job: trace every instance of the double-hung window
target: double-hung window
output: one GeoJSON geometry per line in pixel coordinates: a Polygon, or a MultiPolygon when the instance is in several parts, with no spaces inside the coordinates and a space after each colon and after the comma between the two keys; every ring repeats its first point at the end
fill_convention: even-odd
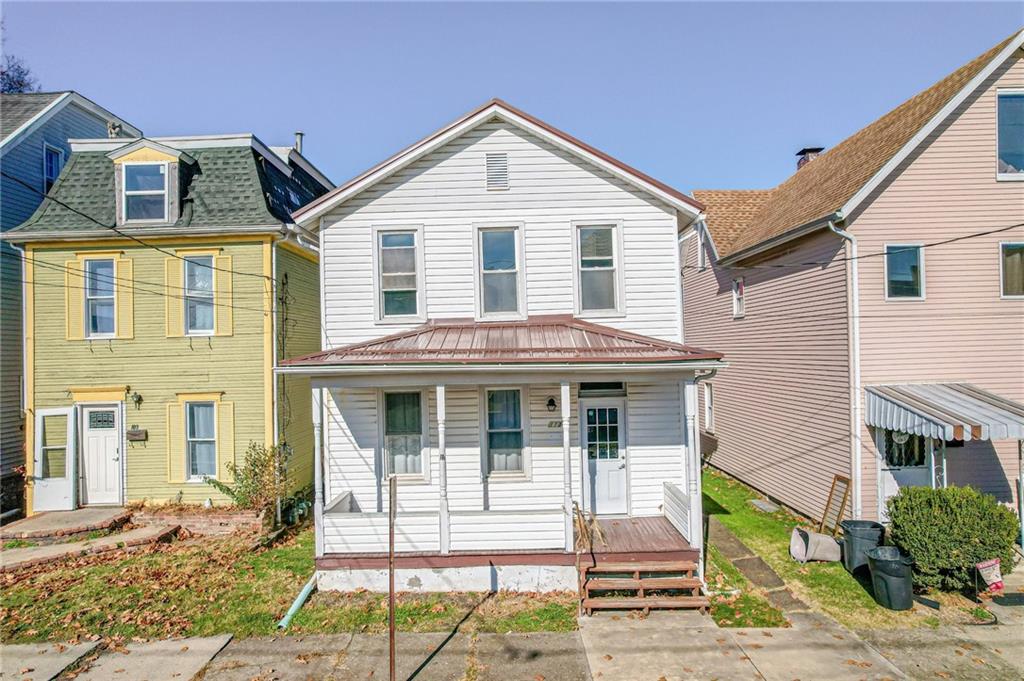
{"type": "Polygon", "coordinates": [[[201,480],[207,477],[216,477],[216,428],[215,417],[216,405],[212,402],[186,402],[187,468],[189,480],[201,480]]]}
{"type": "Polygon", "coordinates": [[[387,470],[389,475],[418,475],[423,473],[422,455],[423,443],[423,429],[422,398],[420,392],[386,392],[384,396],[384,445],[387,470]]]}
{"type": "Polygon", "coordinates": [[[44,192],[49,192],[52,187],[55,183],[61,171],[64,160],[64,154],[62,150],[44,143],[44,192]]]}
{"type": "Polygon", "coordinates": [[[185,259],[184,265],[185,269],[185,322],[187,335],[208,335],[214,333],[215,324],[214,303],[214,287],[213,256],[190,256],[185,259]]]}
{"type": "Polygon", "coordinates": [[[745,316],[745,281],[743,277],[732,279],[732,290],[733,318],[737,319],[745,316]]]}
{"type": "Polygon", "coordinates": [[[1001,295],[1005,298],[1019,298],[1024,297],[1024,242],[1017,243],[1000,243],[1001,295]]]}
{"type": "Polygon", "coordinates": [[[520,309],[520,293],[519,288],[521,263],[519,263],[519,230],[515,227],[499,227],[495,228],[480,228],[479,237],[480,312],[482,316],[516,316],[520,309]]]}
{"type": "Polygon", "coordinates": [[[522,391],[518,389],[487,389],[486,394],[486,441],[488,468],[490,472],[524,472],[524,438],[522,416],[522,391]]]}
{"type": "Polygon", "coordinates": [[[415,317],[420,315],[418,295],[417,254],[417,243],[418,235],[416,231],[380,231],[378,235],[379,293],[380,318],[405,317],[415,317]]]}
{"type": "Polygon", "coordinates": [[[924,273],[923,250],[919,245],[907,244],[886,244],[885,250],[886,299],[924,299],[924,273]]]}
{"type": "Polygon", "coordinates": [[[1024,89],[997,92],[997,138],[997,179],[1024,180],[1024,89]]]}
{"type": "Polygon", "coordinates": [[[704,383],[704,401],[705,423],[705,430],[709,432],[713,432],[715,428],[714,421],[714,392],[712,383],[704,383]]]}
{"type": "Polygon", "coordinates": [[[109,337],[114,336],[116,331],[115,316],[115,285],[114,272],[115,268],[113,259],[90,259],[85,261],[86,273],[85,300],[86,308],[85,312],[89,337],[109,337]]]}
{"type": "Polygon", "coordinates": [[[581,312],[618,312],[617,275],[617,254],[616,227],[609,225],[583,226],[578,228],[579,270],[579,296],[581,312]]]}
{"type": "Polygon", "coordinates": [[[124,163],[123,168],[123,221],[149,221],[162,222],[167,220],[167,163],[124,163]]]}

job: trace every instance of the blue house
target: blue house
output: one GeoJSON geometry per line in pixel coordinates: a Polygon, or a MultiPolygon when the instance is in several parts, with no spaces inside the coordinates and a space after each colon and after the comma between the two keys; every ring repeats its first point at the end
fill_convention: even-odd
{"type": "MultiPolygon", "coordinates": [[[[69,139],[126,136],[137,137],[143,135],[141,131],[73,90],[60,92],[0,94],[0,230],[5,232],[19,225],[31,216],[60,175],[64,162],[71,154],[69,139]]],[[[24,463],[24,424],[22,410],[22,317],[21,254],[4,241],[0,246],[2,269],[0,276],[0,511],[6,512],[21,507],[23,486],[16,468],[24,463]]]]}

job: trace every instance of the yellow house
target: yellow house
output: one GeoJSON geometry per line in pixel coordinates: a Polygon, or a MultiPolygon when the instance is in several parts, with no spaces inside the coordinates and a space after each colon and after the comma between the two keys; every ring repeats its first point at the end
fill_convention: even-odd
{"type": "Polygon", "coordinates": [[[25,310],[26,511],[30,513],[141,500],[224,503],[228,499],[205,481],[211,478],[231,483],[231,462],[240,465],[249,443],[281,444],[288,455],[289,476],[296,490],[312,482],[311,392],[307,380],[274,375],[278,361],[320,349],[318,235],[293,225],[289,213],[330,190],[330,182],[294,148],[268,147],[251,134],[207,137],[73,140],[70,160],[34,216],[4,237],[22,249],[25,310]]]}

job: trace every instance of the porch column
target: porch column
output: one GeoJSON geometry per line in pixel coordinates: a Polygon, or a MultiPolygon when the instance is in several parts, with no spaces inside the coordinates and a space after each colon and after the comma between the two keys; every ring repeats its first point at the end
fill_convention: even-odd
{"type": "Polygon", "coordinates": [[[324,555],[323,513],[324,505],[324,486],[322,442],[322,418],[323,400],[322,389],[314,388],[312,392],[312,414],[314,434],[314,521],[315,557],[319,558],[324,555]]]}
{"type": "Polygon", "coordinates": [[[439,497],[440,549],[442,554],[448,554],[450,550],[450,521],[447,488],[446,435],[446,385],[436,385],[436,392],[438,440],[439,474],[439,497]]]}
{"type": "Polygon", "coordinates": [[[566,552],[573,552],[574,546],[572,492],[571,469],[570,424],[571,411],[570,406],[570,385],[567,381],[563,381],[560,386],[563,460],[563,481],[564,485],[563,494],[564,516],[565,548],[566,552]]]}
{"type": "Polygon", "coordinates": [[[686,456],[687,460],[686,469],[687,492],[690,500],[689,517],[690,523],[690,535],[687,539],[691,546],[698,549],[702,549],[703,539],[703,516],[700,479],[701,472],[700,437],[696,415],[698,407],[697,394],[697,381],[693,378],[686,378],[683,383],[684,403],[687,445],[686,456]]]}

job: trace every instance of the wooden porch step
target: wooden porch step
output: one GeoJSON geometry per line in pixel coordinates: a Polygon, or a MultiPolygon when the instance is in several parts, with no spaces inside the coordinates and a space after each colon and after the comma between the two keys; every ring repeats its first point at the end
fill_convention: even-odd
{"type": "Polygon", "coordinates": [[[653,577],[640,579],[628,578],[590,578],[585,583],[585,587],[588,591],[593,590],[631,590],[640,589],[649,590],[672,589],[695,589],[701,587],[701,582],[698,578],[684,577],[653,577]]]}
{"type": "Polygon", "coordinates": [[[679,596],[675,597],[637,597],[615,598],[584,598],[582,604],[583,608],[588,612],[597,609],[639,609],[662,608],[688,608],[692,609],[709,607],[710,603],[706,597],[700,596],[679,596]]]}
{"type": "Polygon", "coordinates": [[[643,572],[647,573],[662,572],[697,572],[698,566],[694,561],[653,561],[651,562],[599,563],[592,566],[582,566],[587,574],[600,573],[628,573],[643,572]]]}

